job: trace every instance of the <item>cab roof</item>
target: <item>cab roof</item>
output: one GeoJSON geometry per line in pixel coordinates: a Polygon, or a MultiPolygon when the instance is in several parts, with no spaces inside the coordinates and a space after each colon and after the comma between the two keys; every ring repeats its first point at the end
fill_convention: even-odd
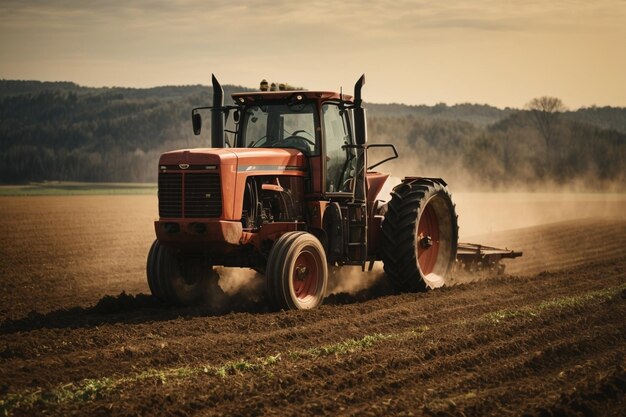
{"type": "Polygon", "coordinates": [[[288,100],[299,95],[303,97],[303,99],[324,101],[329,100],[340,100],[342,97],[344,102],[349,103],[353,103],[353,96],[345,94],[341,97],[340,93],[328,91],[315,91],[293,90],[287,90],[285,91],[277,91],[263,92],[259,91],[236,93],[232,93],[232,98],[239,104],[251,103],[259,101],[280,100],[288,100]]]}

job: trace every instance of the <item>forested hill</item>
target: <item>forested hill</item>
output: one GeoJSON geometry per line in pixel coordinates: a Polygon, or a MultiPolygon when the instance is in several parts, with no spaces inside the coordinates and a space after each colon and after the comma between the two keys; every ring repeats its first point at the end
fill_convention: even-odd
{"type": "Polygon", "coordinates": [[[412,116],[432,120],[446,120],[465,121],[478,126],[487,126],[497,122],[517,111],[509,108],[503,109],[483,104],[473,104],[467,103],[463,104],[447,105],[444,103],[440,103],[433,106],[421,105],[409,105],[393,103],[391,104],[381,104],[367,103],[368,113],[377,117],[401,117],[412,116]]]}
{"type": "MultiPolygon", "coordinates": [[[[49,180],[102,181],[155,181],[158,156],[163,151],[186,147],[208,146],[208,135],[197,137],[191,133],[190,112],[192,107],[211,104],[212,88],[204,86],[167,86],[144,89],[83,87],[70,82],[49,82],[0,80],[0,182],[7,183],[49,180]]],[[[394,142],[400,149],[405,162],[392,168],[403,171],[410,159],[411,170],[396,175],[437,175],[487,187],[550,182],[556,184],[578,182],[593,187],[624,182],[626,161],[626,108],[592,107],[555,114],[552,123],[549,142],[531,112],[508,108],[504,109],[478,104],[419,106],[368,103],[371,140],[375,142],[394,142]]],[[[231,93],[248,90],[238,86],[224,86],[228,104],[231,93]]]]}
{"type": "MultiPolygon", "coordinates": [[[[506,118],[519,111],[519,109],[509,108],[502,109],[484,104],[473,104],[469,103],[450,105],[440,103],[433,106],[422,105],[388,104],[380,104],[368,103],[367,107],[370,114],[380,117],[395,117],[414,116],[430,120],[446,120],[465,121],[478,126],[486,127],[506,118]]],[[[569,120],[583,122],[604,129],[616,130],[622,133],[626,133],[626,108],[616,107],[598,107],[594,106],[571,111],[563,111],[563,116],[569,120]]]]}

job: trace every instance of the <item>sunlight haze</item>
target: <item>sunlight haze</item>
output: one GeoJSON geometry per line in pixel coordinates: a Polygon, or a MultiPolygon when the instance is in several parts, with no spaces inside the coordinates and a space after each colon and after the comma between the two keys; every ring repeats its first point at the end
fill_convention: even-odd
{"type": "Polygon", "coordinates": [[[481,0],[472,2],[456,1],[312,1],[308,3],[264,0],[241,2],[181,0],[118,1],[96,2],[84,1],[6,0],[0,3],[0,78],[74,82],[87,86],[116,86],[139,87],[210,83],[210,73],[215,73],[222,83],[256,87],[262,78],[312,89],[350,91],[360,73],[367,73],[366,100],[372,102],[398,102],[410,104],[461,103],[485,103],[501,107],[521,107],[533,97],[544,95],[558,96],[570,108],[595,105],[626,106],[626,2],[620,0],[527,2],[481,0]]]}

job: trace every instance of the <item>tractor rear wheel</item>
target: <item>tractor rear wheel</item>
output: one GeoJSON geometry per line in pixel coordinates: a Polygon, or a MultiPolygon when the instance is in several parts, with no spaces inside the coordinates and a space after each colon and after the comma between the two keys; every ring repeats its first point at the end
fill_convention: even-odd
{"type": "Polygon", "coordinates": [[[325,295],[328,279],[328,270],[326,256],[323,246],[314,235],[304,232],[288,232],[276,240],[269,254],[266,272],[267,291],[271,302],[276,308],[288,310],[309,309],[319,306],[323,301],[325,295]]]}
{"type": "Polygon", "coordinates": [[[447,188],[437,181],[426,179],[418,179],[398,185],[394,188],[382,226],[383,237],[382,256],[385,271],[395,286],[402,291],[423,291],[445,285],[451,268],[455,261],[458,241],[458,228],[456,211],[447,188]]]}
{"type": "Polygon", "coordinates": [[[211,267],[203,265],[201,261],[185,255],[178,251],[162,245],[159,241],[155,240],[148,255],[147,264],[147,279],[152,295],[167,303],[182,306],[197,304],[201,298],[211,272],[211,267]]]}

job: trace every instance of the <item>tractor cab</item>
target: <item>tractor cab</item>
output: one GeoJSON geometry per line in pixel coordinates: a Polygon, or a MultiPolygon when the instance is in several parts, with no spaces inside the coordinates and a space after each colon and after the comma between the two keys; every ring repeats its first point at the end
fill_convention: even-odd
{"type": "Polygon", "coordinates": [[[328,92],[295,91],[297,92],[261,93],[257,94],[241,93],[232,95],[235,101],[241,105],[236,143],[236,148],[281,148],[298,150],[306,156],[312,169],[310,174],[319,178],[311,178],[309,191],[317,194],[334,193],[352,193],[356,170],[357,154],[353,132],[350,108],[353,104],[351,97],[328,92]]]}
{"type": "Polygon", "coordinates": [[[292,149],[300,151],[306,157],[308,178],[305,193],[332,198],[353,198],[373,201],[389,175],[371,172],[374,167],[397,157],[395,147],[390,144],[366,145],[367,135],[365,113],[360,96],[365,77],[360,78],[355,87],[354,97],[340,93],[325,91],[270,91],[264,90],[232,94],[234,105],[223,105],[223,89],[213,76],[214,107],[199,107],[192,110],[192,119],[195,133],[200,134],[201,122],[199,110],[210,109],[212,113],[212,126],[211,135],[213,148],[233,147],[234,153],[246,148],[263,149],[292,149]],[[367,167],[367,149],[371,147],[388,147],[394,155],[367,167]],[[232,129],[224,129],[224,124],[231,117],[232,129]],[[225,140],[225,134],[232,136],[225,140]]]}

